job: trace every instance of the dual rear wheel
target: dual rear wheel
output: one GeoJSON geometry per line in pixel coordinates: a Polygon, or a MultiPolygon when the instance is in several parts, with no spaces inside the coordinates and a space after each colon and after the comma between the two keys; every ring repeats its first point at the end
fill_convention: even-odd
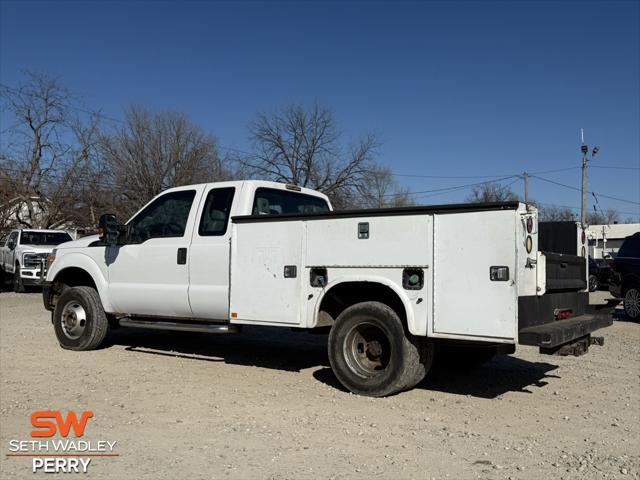
{"type": "Polygon", "coordinates": [[[389,395],[412,388],[424,378],[430,367],[433,360],[433,346],[427,339],[412,336],[394,310],[384,304],[377,302],[362,302],[349,307],[340,314],[330,332],[328,350],[330,363],[334,373],[343,386],[352,392],[363,395],[378,397],[389,395]]]}

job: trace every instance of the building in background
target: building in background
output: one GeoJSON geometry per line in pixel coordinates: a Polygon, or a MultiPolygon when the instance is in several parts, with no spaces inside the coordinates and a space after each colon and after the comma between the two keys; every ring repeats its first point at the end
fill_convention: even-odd
{"type": "Polygon", "coordinates": [[[640,231],[640,222],[633,224],[591,225],[587,227],[587,234],[589,242],[589,255],[596,259],[601,258],[609,258],[615,255],[626,237],[640,231]]]}

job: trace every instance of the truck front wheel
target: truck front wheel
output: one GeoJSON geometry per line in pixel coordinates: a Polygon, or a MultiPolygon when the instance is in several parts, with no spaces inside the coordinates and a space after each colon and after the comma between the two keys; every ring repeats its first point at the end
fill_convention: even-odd
{"type": "Polygon", "coordinates": [[[330,363],[334,373],[342,385],[353,393],[370,396],[379,397],[393,394],[413,387],[424,378],[432,363],[433,351],[430,343],[425,339],[412,336],[406,329],[395,311],[386,305],[378,302],[363,302],[351,306],[340,314],[330,332],[328,350],[330,363]]]}
{"type": "Polygon", "coordinates": [[[82,286],[65,289],[60,296],[56,305],[53,318],[56,336],[61,347],[65,349],[81,351],[97,349],[105,339],[108,329],[108,320],[101,303],[99,295],[94,288],[82,286]]]}
{"type": "Polygon", "coordinates": [[[22,279],[20,271],[20,267],[17,263],[14,270],[13,283],[13,289],[15,293],[23,293],[25,292],[25,288],[22,279]]]}

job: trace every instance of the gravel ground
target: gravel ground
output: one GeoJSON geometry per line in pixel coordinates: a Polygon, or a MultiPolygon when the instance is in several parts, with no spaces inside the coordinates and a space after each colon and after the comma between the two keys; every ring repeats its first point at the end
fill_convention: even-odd
{"type": "MultiPolygon", "coordinates": [[[[341,390],[328,366],[325,336],[248,327],[242,335],[226,336],[129,331],[113,334],[109,347],[93,352],[68,352],[58,346],[39,294],[0,293],[0,442],[6,455],[10,439],[30,439],[30,413],[36,409],[93,410],[83,439],[116,441],[117,457],[92,459],[88,478],[274,478],[493,478],[497,479],[566,478],[640,478],[640,325],[618,317],[613,326],[601,331],[606,340],[604,348],[595,346],[581,358],[542,356],[533,348],[520,347],[515,355],[501,357],[478,369],[460,372],[441,367],[415,390],[384,399],[361,398],[341,390]]],[[[31,478],[31,459],[1,456],[0,478],[31,478]]],[[[598,291],[593,300],[602,300],[606,294],[598,291]]]]}

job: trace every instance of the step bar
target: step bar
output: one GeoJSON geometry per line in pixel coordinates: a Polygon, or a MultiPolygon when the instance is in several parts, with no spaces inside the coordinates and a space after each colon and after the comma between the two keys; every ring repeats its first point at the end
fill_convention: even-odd
{"type": "Polygon", "coordinates": [[[125,317],[118,320],[119,325],[125,327],[175,331],[206,333],[220,334],[235,333],[241,332],[241,326],[221,323],[183,322],[173,322],[158,320],[144,320],[125,317]]]}

